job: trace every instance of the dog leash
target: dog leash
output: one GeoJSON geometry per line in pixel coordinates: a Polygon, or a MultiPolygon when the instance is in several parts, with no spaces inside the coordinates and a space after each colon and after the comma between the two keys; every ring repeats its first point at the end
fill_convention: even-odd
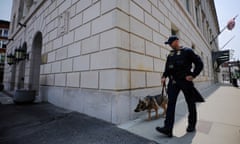
{"type": "Polygon", "coordinates": [[[164,90],[165,90],[167,96],[166,83],[164,81],[162,88],[162,93],[161,93],[163,97],[164,95],[164,90]]]}

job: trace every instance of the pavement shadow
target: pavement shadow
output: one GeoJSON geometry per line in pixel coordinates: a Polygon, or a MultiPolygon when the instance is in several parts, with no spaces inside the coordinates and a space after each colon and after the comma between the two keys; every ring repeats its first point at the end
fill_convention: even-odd
{"type": "Polygon", "coordinates": [[[175,144],[192,144],[193,142],[193,140],[196,134],[196,132],[192,132],[194,133],[186,133],[182,136],[178,137],[179,136],[174,136],[171,138],[169,138],[163,135],[158,136],[159,141],[160,139],[159,143],[175,144]]]}
{"type": "Polygon", "coordinates": [[[175,137],[176,142],[182,144],[180,143],[185,144],[192,144],[194,138],[196,134],[196,132],[192,132],[194,133],[187,133],[184,135],[180,137],[175,137]]]}

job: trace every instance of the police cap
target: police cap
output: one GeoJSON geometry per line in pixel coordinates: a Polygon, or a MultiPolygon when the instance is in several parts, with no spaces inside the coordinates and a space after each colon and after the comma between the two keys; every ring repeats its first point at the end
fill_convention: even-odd
{"type": "Polygon", "coordinates": [[[168,39],[169,40],[164,43],[167,44],[171,45],[172,42],[176,40],[179,40],[177,36],[175,35],[170,36],[168,39]]]}

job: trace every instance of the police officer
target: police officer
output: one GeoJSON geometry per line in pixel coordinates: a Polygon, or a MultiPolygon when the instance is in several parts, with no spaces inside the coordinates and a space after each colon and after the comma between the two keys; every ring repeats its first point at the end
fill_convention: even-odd
{"type": "Polygon", "coordinates": [[[190,48],[183,47],[179,45],[179,40],[177,36],[174,35],[169,37],[165,44],[167,44],[174,50],[171,50],[169,55],[168,55],[166,63],[165,68],[161,81],[164,86],[167,77],[169,78],[168,89],[167,88],[168,98],[168,106],[166,116],[163,127],[156,127],[156,130],[161,133],[168,136],[168,137],[172,137],[172,131],[174,123],[176,102],[180,89],[184,93],[185,99],[187,103],[189,113],[188,118],[188,123],[187,132],[191,132],[195,131],[196,122],[197,122],[196,102],[204,102],[204,100],[200,94],[194,86],[193,82],[192,82],[195,77],[199,75],[199,74],[203,68],[203,63],[199,56],[195,54],[193,50],[190,48]],[[192,64],[194,64],[194,68],[192,71],[192,64]]]}

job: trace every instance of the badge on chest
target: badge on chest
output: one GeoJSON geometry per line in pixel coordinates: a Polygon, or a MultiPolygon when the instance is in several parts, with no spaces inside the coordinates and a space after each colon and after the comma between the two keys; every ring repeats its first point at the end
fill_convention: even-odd
{"type": "Polygon", "coordinates": [[[181,51],[177,51],[177,55],[181,55],[181,51]]]}
{"type": "Polygon", "coordinates": [[[177,56],[181,55],[181,51],[180,50],[178,51],[172,51],[170,52],[170,56],[179,55],[177,56]]]}

